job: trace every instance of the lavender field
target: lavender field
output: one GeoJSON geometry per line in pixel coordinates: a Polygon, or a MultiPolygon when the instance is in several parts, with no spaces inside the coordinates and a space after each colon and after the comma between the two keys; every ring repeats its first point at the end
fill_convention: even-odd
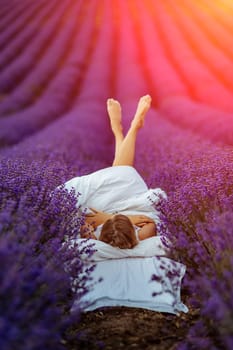
{"type": "MultiPolygon", "coordinates": [[[[186,303],[195,314],[184,338],[168,349],[233,349],[233,77],[233,2],[229,0],[143,0],[63,0],[13,1],[0,0],[0,207],[0,301],[0,350],[45,350],[73,349],[71,335],[67,330],[79,320],[81,309],[71,316],[69,310],[77,293],[81,296],[86,290],[86,283],[92,273],[79,258],[77,251],[69,249],[63,243],[65,235],[76,236],[81,222],[74,220],[76,199],[73,195],[62,190],[50,195],[58,185],[76,176],[86,174],[111,165],[114,144],[106,111],[106,98],[113,97],[120,101],[123,109],[124,127],[128,127],[140,96],[149,93],[154,99],[144,127],[139,133],[135,166],[150,187],[161,187],[167,192],[169,200],[161,206],[164,221],[169,230],[169,237],[173,244],[172,257],[188,266],[183,284],[187,297],[186,303]],[[70,277],[77,277],[77,291],[73,294],[70,287],[70,277]]],[[[79,334],[71,334],[76,340],[76,349],[85,347],[78,344],[79,334]]],[[[152,343],[144,349],[157,349],[152,343]]]]}

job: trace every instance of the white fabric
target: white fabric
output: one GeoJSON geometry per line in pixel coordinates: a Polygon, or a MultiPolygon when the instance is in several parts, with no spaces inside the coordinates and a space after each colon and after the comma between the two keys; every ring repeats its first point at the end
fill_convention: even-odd
{"type": "Polygon", "coordinates": [[[166,198],[166,193],[159,188],[153,189],[149,189],[144,181],[135,168],[128,166],[115,166],[99,170],[93,173],[79,177],[76,177],[66,182],[65,186],[69,191],[73,188],[78,196],[77,207],[81,206],[81,209],[91,213],[89,208],[93,208],[110,213],[118,213],[135,215],[138,214],[146,215],[153,219],[155,223],[159,223],[159,212],[150,204],[154,203],[155,205],[159,203],[161,197],[166,198]]]}
{"type": "MultiPolygon", "coordinates": [[[[90,240],[86,241],[79,239],[70,241],[70,245],[76,245],[78,249],[82,249],[83,244],[95,243],[96,252],[90,257],[97,265],[92,274],[93,280],[96,284],[81,300],[77,299],[72,308],[73,311],[83,303],[83,309],[87,311],[106,306],[123,306],[140,307],[162,312],[176,313],[180,311],[187,312],[187,307],[180,301],[180,292],[181,280],[185,272],[185,266],[165,257],[166,249],[163,245],[160,236],[156,236],[141,242],[132,249],[120,249],[97,240],[90,240]],[[172,283],[172,279],[168,274],[176,269],[176,285],[172,283]],[[161,280],[152,282],[151,278],[153,274],[160,276],[161,280]],[[102,282],[98,282],[99,278],[103,278],[102,282]],[[153,297],[154,292],[160,293],[153,297]]],[[[135,215],[140,214],[150,216],[156,223],[160,223],[159,213],[152,204],[158,204],[161,197],[166,199],[166,193],[159,188],[149,190],[146,184],[134,168],[129,166],[118,166],[103,169],[88,175],[74,178],[65,183],[65,187],[69,190],[73,188],[78,196],[77,207],[88,212],[93,208],[110,213],[118,213],[135,215]]],[[[86,260],[87,256],[82,255],[82,259],[86,260]]]]}
{"type": "Polygon", "coordinates": [[[156,311],[177,314],[180,312],[188,312],[187,307],[180,301],[180,288],[181,280],[185,272],[185,266],[166,258],[150,257],[148,258],[130,258],[106,260],[97,262],[92,275],[94,284],[90,291],[74,303],[71,311],[75,311],[76,307],[80,307],[80,301],[85,311],[95,310],[100,307],[115,306],[139,307],[156,311]],[[174,270],[178,272],[173,284],[170,277],[166,275],[174,270]],[[161,278],[161,281],[151,281],[153,273],[161,278]],[[161,268],[161,264],[165,264],[165,268],[161,268]],[[154,291],[157,295],[153,296],[154,291]],[[101,277],[102,281],[98,282],[101,277]]]}
{"type": "Polygon", "coordinates": [[[82,259],[85,260],[95,261],[93,262],[100,261],[110,259],[131,258],[142,257],[166,256],[167,250],[161,239],[161,236],[156,236],[140,241],[134,248],[130,249],[121,249],[117,247],[114,247],[104,242],[98,240],[88,239],[79,239],[81,238],[70,240],[70,246],[76,246],[82,259]],[[93,245],[93,249],[96,251],[90,257],[83,252],[83,248],[89,245],[93,245]]]}
{"type": "Polygon", "coordinates": [[[103,226],[103,224],[102,224],[98,226],[97,226],[94,233],[96,238],[97,238],[98,241],[101,233],[101,230],[103,226]]]}

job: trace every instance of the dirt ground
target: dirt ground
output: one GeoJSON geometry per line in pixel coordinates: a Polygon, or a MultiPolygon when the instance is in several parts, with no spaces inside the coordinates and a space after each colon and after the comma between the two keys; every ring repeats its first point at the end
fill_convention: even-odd
{"type": "Polygon", "coordinates": [[[197,316],[197,311],[190,310],[187,314],[182,313],[178,316],[170,314],[161,313],[143,309],[122,307],[111,307],[82,314],[81,321],[70,330],[70,334],[74,335],[76,339],[69,344],[68,350],[86,349],[91,350],[100,349],[113,350],[123,349],[168,350],[175,350],[177,345],[185,336],[190,326],[195,320],[197,316]]]}

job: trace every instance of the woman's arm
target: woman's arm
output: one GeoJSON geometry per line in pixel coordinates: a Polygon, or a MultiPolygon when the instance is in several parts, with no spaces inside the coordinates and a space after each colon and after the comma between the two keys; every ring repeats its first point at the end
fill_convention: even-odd
{"type": "Polygon", "coordinates": [[[138,238],[139,240],[143,240],[154,236],[156,235],[156,226],[154,222],[149,222],[151,223],[148,223],[144,225],[143,226],[138,232],[138,238]]]}
{"type": "Polygon", "coordinates": [[[90,208],[93,212],[94,213],[87,214],[85,220],[86,223],[90,224],[95,228],[100,225],[102,224],[110,218],[112,217],[112,214],[111,214],[104,212],[96,210],[97,209],[90,208]]]}
{"type": "MultiPolygon", "coordinates": [[[[102,224],[113,216],[113,214],[111,214],[97,210],[93,208],[89,208],[91,209],[93,213],[87,214],[85,220],[85,222],[90,224],[95,228],[100,225],[102,224]]],[[[145,215],[126,215],[129,219],[133,225],[141,226],[141,227],[146,224],[153,223],[154,223],[153,219],[145,215]]]]}
{"type": "Polygon", "coordinates": [[[128,217],[132,223],[133,225],[142,226],[149,223],[154,223],[153,219],[152,219],[149,217],[145,215],[128,215],[128,217]]]}

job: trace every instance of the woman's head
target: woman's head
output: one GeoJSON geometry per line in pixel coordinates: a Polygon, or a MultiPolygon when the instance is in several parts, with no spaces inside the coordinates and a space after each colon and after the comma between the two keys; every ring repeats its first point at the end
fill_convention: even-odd
{"type": "Polygon", "coordinates": [[[115,247],[118,247],[123,249],[132,248],[138,243],[136,237],[134,228],[131,222],[127,216],[121,214],[117,214],[111,218],[106,221],[103,226],[101,232],[99,239],[104,242],[109,244],[115,247]]]}

